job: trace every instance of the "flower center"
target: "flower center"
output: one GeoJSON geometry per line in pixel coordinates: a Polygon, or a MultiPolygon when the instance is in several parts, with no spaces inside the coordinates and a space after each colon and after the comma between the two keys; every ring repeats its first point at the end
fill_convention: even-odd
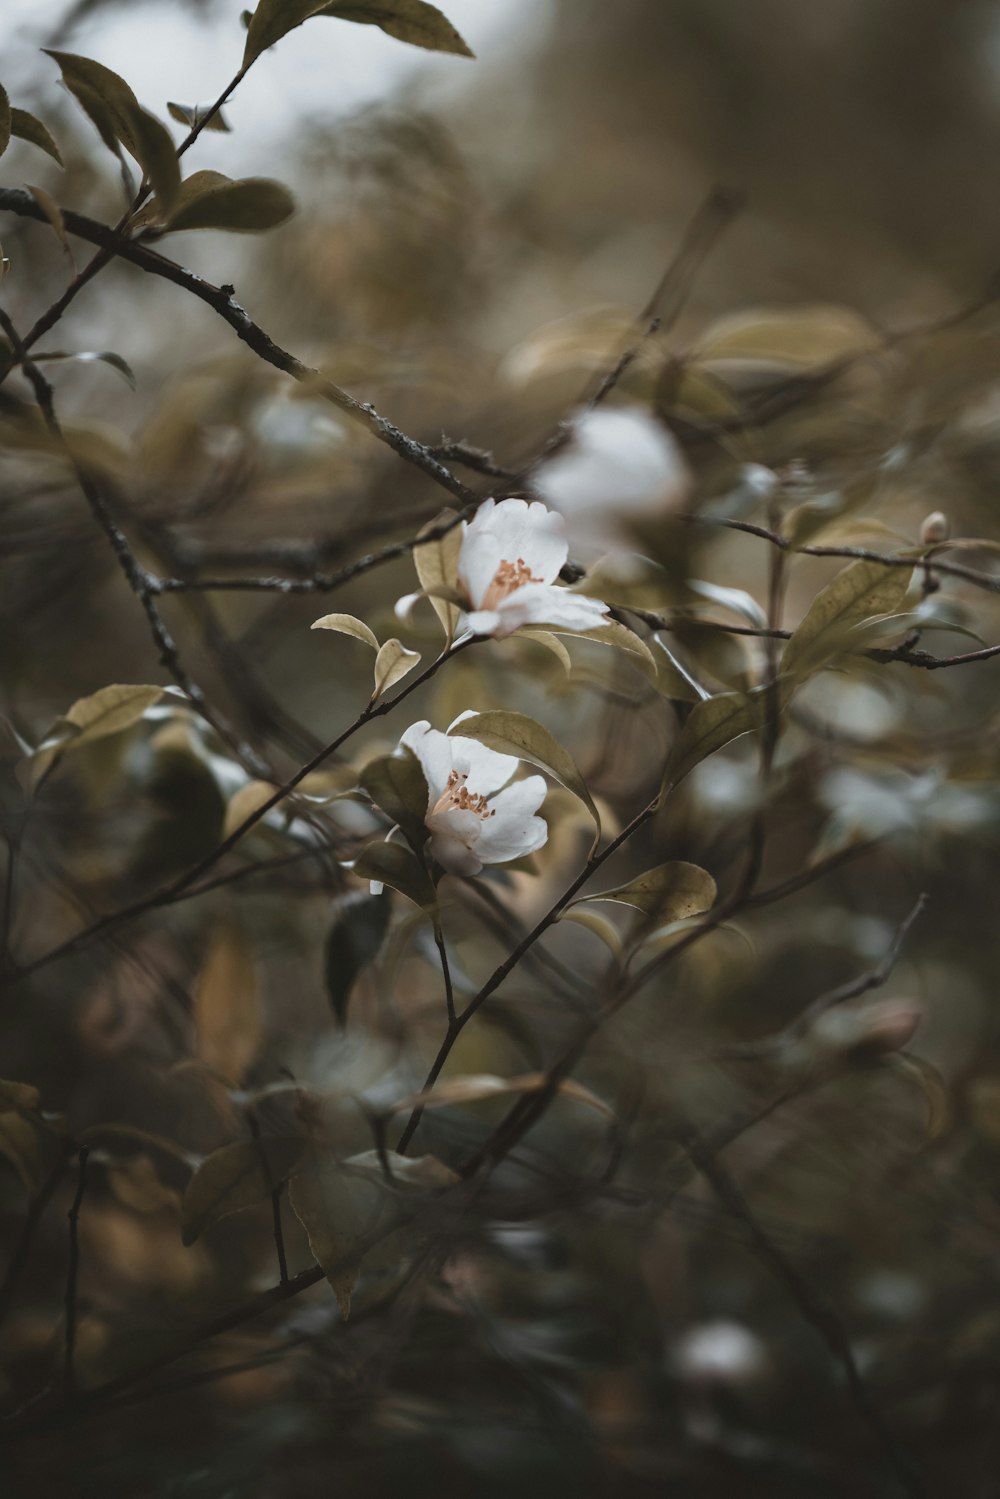
{"type": "Polygon", "coordinates": [[[545,581],[532,574],[530,567],[520,556],[515,563],[504,559],[500,564],[483,597],[480,607],[484,610],[493,610],[506,598],[519,588],[529,583],[545,581]]]}
{"type": "Polygon", "coordinates": [[[432,808],[430,816],[452,810],[471,811],[484,821],[496,815],[495,809],[491,811],[485,796],[473,793],[468,790],[466,784],[468,778],[467,774],[451,770],[444,790],[432,808]]]}

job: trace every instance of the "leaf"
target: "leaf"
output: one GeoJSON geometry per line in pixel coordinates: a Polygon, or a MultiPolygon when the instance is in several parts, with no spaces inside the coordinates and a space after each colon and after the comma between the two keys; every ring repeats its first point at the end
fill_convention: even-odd
{"type": "Polygon", "coordinates": [[[428,874],[410,848],[397,842],[374,841],[364,848],[350,867],[356,876],[390,886],[425,910],[436,906],[436,892],[428,874]]]}
{"type": "Polygon", "coordinates": [[[474,55],[455,28],[435,6],[423,0],[334,0],[317,13],[328,17],[377,26],[389,35],[399,40],[425,49],[470,57],[474,55]]]}
{"type": "Polygon", "coordinates": [[[756,309],[725,317],[713,324],[699,342],[692,356],[694,365],[732,363],[761,368],[808,370],[877,349],[881,346],[879,337],[866,321],[851,310],[833,305],[818,304],[786,308],[782,307],[756,309]]]}
{"type": "Polygon", "coordinates": [[[43,49],[60,67],[64,82],[98,130],[105,144],[118,155],[118,144],[122,144],[141,166],[159,201],[169,207],[176,197],[180,186],[180,174],[175,145],[165,126],[140,105],[129,85],[120,76],[96,61],[74,54],[48,49],[43,49]]]}
{"type": "Polygon", "coordinates": [[[432,531],[453,516],[453,512],[445,511],[419,533],[413,552],[414,565],[419,581],[444,629],[447,645],[453,641],[461,610],[453,603],[435,595],[435,590],[454,589],[457,585],[457,569],[464,531],[463,525],[455,524],[442,536],[421,542],[421,538],[428,530],[432,531]]]}
{"type": "Polygon", "coordinates": [[[306,1232],[311,1253],[322,1268],[335,1295],[343,1320],[349,1317],[352,1292],[357,1282],[367,1237],[374,1231],[386,1208],[388,1196],[380,1178],[352,1174],[344,1170],[341,1163],[313,1149],[308,1156],[306,1168],[294,1175],[289,1186],[289,1203],[306,1232]]]}
{"type": "MultiPolygon", "coordinates": [[[[75,264],[71,246],[66,230],[61,209],[55,200],[46,190],[26,182],[27,188],[45,215],[75,271],[75,264]]],[[[34,362],[38,362],[40,358],[65,357],[67,356],[34,355],[34,362]]]]}
{"type": "Polygon", "coordinates": [[[405,648],[398,639],[393,638],[385,642],[379,649],[374,666],[374,689],[372,701],[374,701],[411,671],[421,660],[421,653],[405,648]]]}
{"type": "Polygon", "coordinates": [[[0,1080],[0,1114],[6,1113],[12,1110],[19,1111],[38,1110],[40,1102],[39,1090],[34,1086],[16,1081],[0,1080]]]}
{"type": "Polygon", "coordinates": [[[100,362],[108,365],[116,370],[134,391],[137,387],[136,378],[130,366],[122,356],[112,351],[90,351],[60,352],[52,351],[33,356],[34,362],[55,361],[100,362]]]}
{"type": "Polygon", "coordinates": [[[236,791],[227,804],[221,836],[223,840],[228,839],[248,818],[252,816],[273,797],[278,788],[268,782],[253,780],[242,786],[236,791]]]}
{"type": "Polygon", "coordinates": [[[597,836],[594,846],[601,835],[600,815],[580,772],[573,759],[544,727],[528,716],[508,710],[490,710],[458,721],[448,732],[453,735],[473,739],[499,752],[513,755],[546,771],[558,782],[580,799],[587,808],[594,822],[597,836]]]}
{"type": "Polygon", "coordinates": [[[196,1056],[206,1065],[234,1082],[241,1082],[257,1051],[262,1031],[254,963],[248,951],[246,938],[235,925],[223,921],[215,930],[197,980],[194,996],[194,1016],[197,1034],[196,1056]]]}
{"type": "Polygon", "coordinates": [[[517,633],[517,638],[522,639],[526,638],[540,644],[556,656],[563,668],[567,677],[571,675],[573,667],[572,659],[568,651],[556,634],[550,631],[535,627],[522,627],[517,633]]]}
{"type": "MultiPolygon", "coordinates": [[[[168,112],[173,119],[192,128],[202,123],[205,113],[196,106],[191,106],[168,100],[167,107],[168,112]]],[[[221,109],[217,109],[202,127],[205,132],[231,133],[231,127],[221,109]]]]}
{"type": "Polygon", "coordinates": [[[859,560],[844,569],[818,594],[785,648],[782,660],[783,676],[803,677],[824,665],[844,648],[854,627],[874,616],[892,613],[898,610],[909,588],[912,570],[907,567],[889,567],[870,561],[859,560]]]}
{"type": "Polygon", "coordinates": [[[649,870],[623,885],[612,889],[579,897],[581,901],[606,901],[627,904],[649,916],[665,922],[679,921],[706,912],[715,903],[717,888],[714,879],[699,866],[682,861],[670,861],[649,870]]]}
{"type": "Polygon", "coordinates": [[[55,1150],[58,1142],[54,1132],[40,1121],[13,1110],[0,1113],[0,1157],[6,1158],[16,1171],[28,1193],[34,1195],[42,1186],[56,1159],[55,1150]]]}
{"type": "Polygon", "coordinates": [[[288,189],[280,182],[266,178],[231,179],[219,173],[207,170],[192,174],[182,185],[174,203],[163,203],[162,198],[153,206],[150,217],[166,233],[186,230],[211,229],[232,232],[259,232],[273,228],[286,221],[295,212],[295,201],[288,189]],[[169,210],[165,215],[162,210],[164,206],[169,210]]]}
{"type": "MultiPolygon", "coordinates": [[[[650,675],[655,675],[656,663],[648,644],[632,630],[619,621],[610,618],[605,625],[586,631],[563,629],[558,624],[546,627],[553,633],[583,639],[593,640],[600,644],[615,647],[635,656],[650,669],[650,675]]],[[[586,579],[580,586],[583,590],[586,579]]]]}
{"type": "Polygon", "coordinates": [[[616,959],[621,959],[624,950],[622,940],[617,928],[603,915],[578,906],[573,906],[561,913],[559,920],[563,922],[568,921],[579,925],[588,930],[605,944],[616,959]]]}
{"type": "Polygon", "coordinates": [[[417,757],[410,748],[401,744],[392,754],[376,758],[367,765],[360,774],[359,783],[386,815],[402,829],[411,843],[421,843],[426,837],[425,819],[428,811],[430,793],[424,771],[417,757]]]}
{"type": "Polygon", "coordinates": [[[104,1141],[108,1138],[132,1141],[164,1152],[173,1158],[192,1168],[198,1164],[198,1158],[169,1138],[157,1135],[133,1125],[112,1122],[90,1126],[83,1130],[78,1139],[81,1145],[104,1141]]]}
{"type": "Polygon", "coordinates": [[[125,1159],[110,1162],[106,1169],[108,1183],[115,1197],[126,1206],[141,1214],[150,1214],[167,1208],[179,1209],[182,1201],[179,1190],[162,1182],[153,1158],[143,1152],[125,1159]]]}
{"type": "Polygon", "coordinates": [[[11,113],[11,134],[15,137],[24,140],[45,152],[62,167],[63,161],[57,143],[43,122],[29,112],[18,108],[12,108],[11,113]]]}
{"type": "MultiPolygon", "coordinates": [[[[548,1086],[550,1081],[548,1073],[539,1071],[511,1078],[505,1078],[490,1074],[465,1075],[437,1082],[432,1088],[404,1097],[389,1107],[387,1117],[419,1108],[423,1110],[482,1101],[500,1096],[537,1092],[548,1086]]],[[[556,1091],[588,1106],[609,1117],[614,1118],[614,1111],[596,1095],[572,1079],[563,1079],[558,1085],[556,1091]]]]}
{"type": "Polygon", "coordinates": [[[693,769],[715,751],[744,734],[760,727],[762,719],[762,703],[758,694],[724,693],[702,700],[694,705],[671,748],[664,771],[664,787],[669,789],[675,786],[693,769]]]}
{"type": "Polygon", "coordinates": [[[342,1027],[346,1024],[349,1001],[358,977],[377,957],[389,925],[392,907],[386,897],[351,893],[338,903],[335,919],[328,933],[325,945],[324,964],[327,994],[337,1023],[342,1027]]]}
{"type": "Polygon", "coordinates": [[[260,0],[248,23],[243,63],[244,70],[256,60],[262,52],[283,38],[286,34],[323,9],[326,0],[260,0]]]}
{"type": "Polygon", "coordinates": [[[885,1060],[890,1067],[918,1085],[923,1093],[927,1108],[927,1141],[934,1141],[944,1133],[950,1121],[951,1111],[947,1088],[944,1079],[938,1069],[924,1059],[908,1052],[891,1053],[885,1060]]]}
{"type": "Polygon", "coordinates": [[[0,85],[0,157],[6,151],[12,132],[12,113],[9,98],[5,90],[0,85]]]}
{"type": "Polygon", "coordinates": [[[72,741],[75,747],[118,732],[138,722],[163,693],[162,685],[111,684],[86,697],[75,701],[64,717],[81,731],[72,741]]]}
{"type": "Polygon", "coordinates": [[[209,1225],[228,1215],[262,1203],[286,1180],[301,1160],[306,1148],[304,1140],[288,1137],[274,1137],[231,1144],[213,1152],[198,1167],[187,1186],[182,1203],[182,1237],[185,1245],[191,1245],[209,1225]]]}
{"type": "Polygon", "coordinates": [[[662,640],[657,635],[654,639],[654,656],[655,674],[652,680],[655,688],[662,696],[675,701],[696,703],[705,699],[708,695],[682,666],[662,640]]]}
{"type": "Polygon", "coordinates": [[[380,650],[379,640],[365,623],[351,615],[335,613],[326,615],[315,621],[309,628],[329,630],[348,635],[364,642],[377,652],[380,650]]]}

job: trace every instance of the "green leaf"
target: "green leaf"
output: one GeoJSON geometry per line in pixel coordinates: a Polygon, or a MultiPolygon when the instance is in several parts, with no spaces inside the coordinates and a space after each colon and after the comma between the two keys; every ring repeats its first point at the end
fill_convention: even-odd
{"type": "Polygon", "coordinates": [[[258,232],[270,229],[286,221],[295,210],[295,202],[290,192],[282,183],[266,178],[231,179],[220,173],[206,170],[195,173],[184,181],[173,205],[158,200],[142,222],[154,222],[164,233],[202,229],[236,232],[258,232]]]}
{"type": "Polygon", "coordinates": [[[314,630],[319,629],[329,630],[347,635],[362,641],[378,652],[380,648],[379,641],[367,624],[351,615],[339,613],[332,613],[324,616],[313,622],[310,628],[314,630]]]}
{"type": "Polygon", "coordinates": [[[2,156],[8,145],[12,134],[12,112],[8,95],[0,85],[0,156],[2,156]]]}
{"type": "Polygon", "coordinates": [[[288,1177],[301,1160],[305,1150],[305,1143],[300,1139],[287,1136],[241,1142],[225,1146],[209,1155],[193,1174],[184,1194],[182,1206],[182,1235],[185,1245],[191,1245],[209,1225],[228,1215],[264,1202],[288,1177]]]}
{"type": "Polygon", "coordinates": [[[750,694],[734,693],[717,694],[694,705],[671,748],[664,772],[664,786],[669,789],[676,785],[693,769],[715,751],[744,734],[760,727],[762,720],[762,702],[759,692],[750,694]]]}
{"type": "Polygon", "coordinates": [[[15,137],[24,140],[45,152],[62,167],[63,161],[57,143],[44,123],[28,111],[14,107],[11,111],[11,134],[15,137]]]}
{"type": "Polygon", "coordinates": [[[671,922],[701,914],[710,909],[715,902],[717,889],[714,879],[701,867],[682,861],[670,861],[647,871],[626,884],[604,891],[583,896],[580,902],[603,901],[627,904],[655,919],[671,922]]]}
{"type": "MultiPolygon", "coordinates": [[[[75,263],[61,208],[48,192],[42,188],[29,183],[24,184],[42,210],[57,237],[75,272],[75,263]]],[[[34,362],[48,358],[64,358],[70,356],[45,353],[34,355],[34,362]]]]}
{"type": "Polygon", "coordinates": [[[98,130],[104,143],[117,154],[120,142],[141,166],[158,200],[169,208],[180,189],[180,173],[175,146],[168,130],[154,115],[142,108],[128,84],[120,76],[96,61],[74,54],[48,49],[42,49],[60,65],[64,82],[98,130]]]}
{"type": "Polygon", "coordinates": [[[319,15],[377,26],[389,35],[404,42],[430,50],[470,57],[474,55],[456,29],[438,9],[424,0],[336,0],[325,5],[319,15]]]}
{"type": "Polygon", "coordinates": [[[428,811],[430,794],[424,771],[417,757],[410,748],[401,744],[392,754],[376,758],[363,769],[358,782],[385,814],[401,828],[411,842],[420,844],[426,837],[425,819],[428,811]]]}
{"type": "Polygon", "coordinates": [[[598,841],[601,834],[600,815],[578,768],[569,754],[544,727],[528,716],[508,710],[490,710],[459,721],[448,731],[451,735],[473,739],[499,752],[515,756],[547,772],[558,782],[580,799],[587,808],[594,822],[598,841]]]}
{"type": "Polygon", "coordinates": [[[391,905],[387,897],[351,893],[339,902],[336,917],[327,936],[324,956],[326,987],[332,1010],[339,1026],[345,1026],[351,993],[359,976],[378,956],[390,921],[391,905]]]}
{"type": "MultiPolygon", "coordinates": [[[[193,129],[204,117],[204,112],[196,106],[191,106],[168,100],[167,109],[171,117],[179,123],[184,124],[193,129]]],[[[218,108],[202,127],[205,132],[231,133],[232,128],[224,116],[222,110],[218,108]]]]}
{"type": "Polygon", "coordinates": [[[421,660],[421,653],[405,648],[398,639],[393,638],[385,642],[379,649],[374,666],[374,689],[372,701],[374,701],[411,671],[421,660]]]}
{"type": "Polygon", "coordinates": [[[424,909],[432,909],[436,903],[436,892],[428,874],[410,848],[398,842],[375,841],[364,848],[353,863],[352,872],[358,877],[388,885],[424,909]]]}
{"type": "Polygon", "coordinates": [[[889,567],[870,561],[860,560],[843,569],[817,596],[786,646],[782,661],[782,675],[800,678],[822,667],[848,645],[852,630],[872,617],[897,612],[908,590],[912,574],[910,567],[889,567]]]}

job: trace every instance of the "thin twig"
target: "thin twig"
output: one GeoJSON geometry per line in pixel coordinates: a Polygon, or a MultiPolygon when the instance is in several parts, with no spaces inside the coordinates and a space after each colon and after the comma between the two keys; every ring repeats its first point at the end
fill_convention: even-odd
{"type": "Polygon", "coordinates": [[[75,1195],[68,1213],[69,1231],[69,1250],[65,1296],[65,1328],[63,1390],[64,1399],[70,1398],[77,1389],[75,1358],[78,1323],[78,1285],[79,1261],[78,1223],[87,1183],[87,1162],[90,1151],[88,1146],[82,1146],[78,1154],[78,1181],[75,1195]]]}

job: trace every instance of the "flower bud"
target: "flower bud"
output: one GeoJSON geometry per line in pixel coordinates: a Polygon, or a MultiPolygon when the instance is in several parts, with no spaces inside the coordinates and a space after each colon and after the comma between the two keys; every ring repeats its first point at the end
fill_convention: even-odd
{"type": "Polygon", "coordinates": [[[921,543],[926,546],[946,541],[950,534],[950,524],[947,516],[941,511],[934,511],[927,515],[922,524],[920,532],[921,543]]]}
{"type": "Polygon", "coordinates": [[[846,1059],[872,1057],[902,1050],[912,1038],[923,1019],[923,1011],[913,1000],[901,999],[880,1001],[872,1004],[854,1007],[836,1007],[820,1016],[810,1030],[814,1054],[824,1053],[829,1057],[838,1054],[846,1059]]]}

